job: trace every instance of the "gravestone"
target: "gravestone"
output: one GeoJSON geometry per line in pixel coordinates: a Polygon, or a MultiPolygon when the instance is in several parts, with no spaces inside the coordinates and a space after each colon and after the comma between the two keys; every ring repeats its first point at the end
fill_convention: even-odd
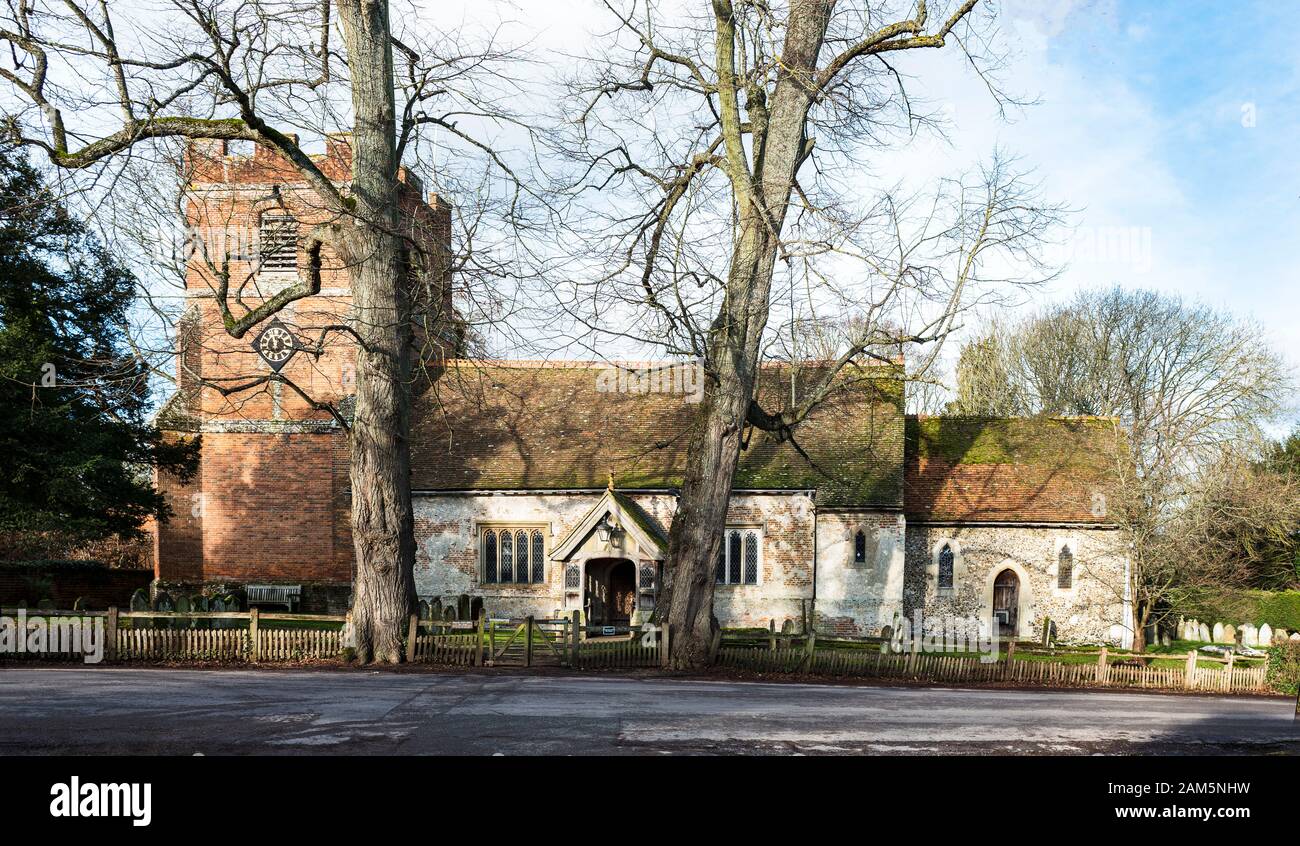
{"type": "Polygon", "coordinates": [[[1244,624],[1239,628],[1241,644],[1245,646],[1254,647],[1258,645],[1258,636],[1257,631],[1253,625],[1249,624],[1244,624]]]}
{"type": "Polygon", "coordinates": [[[1215,624],[1212,630],[1212,642],[1217,643],[1225,643],[1225,629],[1222,623],[1215,623],[1215,624]]]}
{"type": "MultiPolygon", "coordinates": [[[[175,609],[175,604],[173,598],[165,591],[158,591],[154,598],[152,610],[162,612],[173,612],[175,609]]],[[[155,618],[151,621],[151,625],[156,628],[173,628],[176,622],[169,618],[155,618]]]]}
{"type": "Polygon", "coordinates": [[[1268,623],[1264,623],[1259,629],[1257,635],[1257,645],[1263,647],[1271,646],[1273,644],[1274,632],[1268,623]]]}
{"type": "Polygon", "coordinates": [[[1273,645],[1279,645],[1288,641],[1288,633],[1286,629],[1282,628],[1279,628],[1274,631],[1273,640],[1273,645]]]}
{"type": "Polygon", "coordinates": [[[78,597],[73,604],[73,610],[78,611],[83,611],[87,610],[87,600],[83,597],[78,597]]]}
{"type": "Polygon", "coordinates": [[[138,588],[132,595],[129,606],[132,612],[141,612],[149,610],[149,599],[147,591],[143,588],[138,588]]]}
{"type": "MultiPolygon", "coordinates": [[[[214,596],[209,601],[209,610],[213,612],[224,612],[228,610],[223,597],[219,596],[214,596]]],[[[217,629],[225,629],[230,621],[219,619],[211,620],[212,628],[217,629]]]]}
{"type": "Polygon", "coordinates": [[[430,604],[427,600],[421,599],[418,604],[417,612],[420,620],[431,620],[431,608],[430,604]]]}
{"type": "Polygon", "coordinates": [[[1236,629],[1232,624],[1228,624],[1223,631],[1224,643],[1239,645],[1238,633],[1236,629]]]}
{"type": "Polygon", "coordinates": [[[1201,642],[1208,643],[1213,642],[1211,630],[1207,624],[1201,623],[1197,639],[1201,642]]]}

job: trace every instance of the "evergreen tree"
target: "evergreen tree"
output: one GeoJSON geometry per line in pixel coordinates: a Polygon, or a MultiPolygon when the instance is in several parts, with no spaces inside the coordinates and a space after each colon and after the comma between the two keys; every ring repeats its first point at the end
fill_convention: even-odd
{"type": "Polygon", "coordinates": [[[168,443],[148,420],[148,370],[130,351],[126,323],[136,281],[84,224],[69,213],[20,150],[0,147],[0,532],[13,537],[57,536],[71,543],[116,535],[134,537],[147,517],[167,518],[167,507],[150,480],[151,467],[162,467],[188,478],[197,468],[198,442],[168,443]]]}

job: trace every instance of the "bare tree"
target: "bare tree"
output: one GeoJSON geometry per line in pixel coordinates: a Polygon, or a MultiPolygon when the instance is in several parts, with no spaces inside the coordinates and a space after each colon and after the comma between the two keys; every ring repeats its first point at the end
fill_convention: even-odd
{"type": "Polygon", "coordinates": [[[1300,544],[1300,477],[1241,454],[1237,445],[1198,472],[1166,538],[1167,558],[1181,563],[1173,589],[1173,607],[1178,605],[1177,591],[1250,587],[1280,590],[1292,587],[1297,577],[1296,554],[1300,544]]]}
{"type": "MultiPolygon", "coordinates": [[[[301,238],[307,265],[294,283],[273,292],[248,290],[216,261],[211,268],[213,292],[227,335],[240,339],[290,304],[319,293],[322,267],[336,261],[350,277],[354,319],[322,328],[316,340],[356,344],[355,412],[348,418],[329,408],[348,428],[351,456],[352,525],[356,562],[352,612],[360,660],[399,661],[402,622],[414,604],[414,540],[409,484],[409,397],[421,288],[435,268],[411,222],[403,212],[400,172],[435,130],[440,144],[450,144],[506,174],[508,203],[520,198],[519,183],[499,153],[470,133],[473,122],[514,120],[497,102],[510,77],[494,75],[507,55],[490,44],[475,50],[448,38],[422,39],[414,33],[395,34],[388,0],[171,0],[161,9],[124,11],[104,0],[11,0],[0,15],[0,35],[7,47],[0,72],[11,94],[5,130],[14,142],[42,150],[56,167],[105,174],[113,165],[180,140],[251,142],[275,152],[309,188],[323,219],[301,238]],[[316,135],[341,129],[351,133],[351,171],[344,180],[332,178],[298,141],[298,127],[316,135]]],[[[220,386],[231,395],[287,380],[270,373],[220,386]]]]}
{"type": "Polygon", "coordinates": [[[1145,629],[1168,611],[1168,600],[1179,586],[1226,576],[1220,565],[1209,566],[1215,550],[1207,546],[1192,555],[1187,544],[1206,542],[1215,521],[1229,521],[1241,532],[1253,513],[1258,531],[1279,523],[1274,509],[1242,510],[1222,496],[1223,485],[1245,480],[1238,462],[1259,452],[1265,427],[1283,411],[1294,382],[1284,361],[1262,341],[1260,327],[1211,308],[1154,292],[1116,289],[1080,293],[1070,302],[1015,321],[994,322],[963,348],[962,360],[984,363],[958,371],[957,399],[951,410],[961,413],[1100,415],[1119,419],[1123,441],[1116,444],[1110,515],[1122,526],[1130,562],[1136,648],[1142,649],[1145,629]]]}
{"type": "Polygon", "coordinates": [[[576,167],[569,219],[588,248],[564,307],[599,339],[646,345],[704,362],[706,390],[690,438],[657,616],[673,625],[673,663],[681,668],[704,663],[717,625],[712,609],[715,560],[739,454],[751,427],[797,444],[797,427],[838,385],[846,368],[885,369],[894,376],[900,354],[909,349],[921,357],[911,373],[921,374],[962,311],[1008,279],[1031,280],[1020,260],[1054,222],[1058,212],[1032,203],[1033,187],[1001,157],[974,177],[947,179],[931,191],[904,184],[859,199],[852,181],[866,167],[861,154],[937,122],[906,93],[907,55],[957,44],[980,74],[998,65],[981,27],[972,23],[977,0],[948,4],[851,2],[847,0],[715,0],[683,4],[667,13],[651,0],[606,0],[615,28],[569,86],[568,131],[556,144],[576,167]],[[763,407],[755,398],[761,362],[770,358],[795,360],[811,351],[827,359],[803,375],[782,407],[763,407]]]}

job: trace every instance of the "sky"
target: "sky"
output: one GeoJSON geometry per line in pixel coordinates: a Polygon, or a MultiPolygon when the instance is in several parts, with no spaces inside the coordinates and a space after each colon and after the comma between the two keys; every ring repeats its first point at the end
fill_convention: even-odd
{"type": "MultiPolygon", "coordinates": [[[[949,124],[946,138],[924,135],[874,156],[859,178],[864,195],[906,179],[921,188],[939,178],[968,172],[999,149],[1033,172],[1045,199],[1073,208],[1072,229],[1057,234],[1064,271],[1048,288],[1036,291],[1026,307],[1069,297],[1075,290],[1116,285],[1153,288],[1229,310],[1262,326],[1263,338],[1300,370],[1300,271],[1292,249],[1300,226],[1300,18],[1288,12],[1295,4],[1266,0],[1001,0],[997,7],[1000,42],[1009,52],[999,77],[1002,88],[1034,103],[1003,114],[957,49],[897,53],[896,65],[910,77],[908,93],[942,112],[949,124]]],[[[395,21],[399,28],[462,26],[488,32],[505,20],[502,36],[510,44],[528,42],[539,78],[550,75],[612,28],[609,12],[596,0],[409,0],[425,8],[395,21]]],[[[149,8],[157,0],[127,0],[125,7],[149,8]]],[[[707,0],[657,0],[660,7],[707,0]]]]}
{"type": "MultiPolygon", "coordinates": [[[[1261,322],[1266,340],[1300,366],[1300,276],[1293,250],[1300,222],[1300,20],[1275,2],[1215,2],[1196,0],[1002,0],[998,27],[1011,55],[1000,77],[1003,88],[1035,103],[1000,116],[993,98],[955,50],[902,59],[913,93],[941,109],[951,123],[947,139],[924,137],[880,157],[862,177],[864,188],[886,184],[902,173],[919,182],[972,168],[999,148],[1033,171],[1046,199],[1074,208],[1073,230],[1061,234],[1064,272],[1035,302],[1065,298],[1077,289],[1113,285],[1153,288],[1201,301],[1261,322]]],[[[536,51],[577,50],[607,23],[597,3],[580,0],[520,0],[508,13],[516,33],[529,33],[536,51]]],[[[472,21],[485,7],[472,2],[450,13],[472,21]]]]}

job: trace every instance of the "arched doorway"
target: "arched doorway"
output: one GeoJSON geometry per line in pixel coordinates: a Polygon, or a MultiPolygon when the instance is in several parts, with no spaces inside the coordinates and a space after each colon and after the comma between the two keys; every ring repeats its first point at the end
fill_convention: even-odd
{"type": "Polygon", "coordinates": [[[629,626],[636,603],[636,567],[632,561],[624,558],[600,558],[587,561],[584,604],[585,616],[590,625],[611,626],[629,626]]]}
{"type": "Polygon", "coordinates": [[[1018,631],[1019,600],[1020,580],[1017,574],[1008,567],[999,573],[994,582],[992,607],[994,620],[998,623],[998,634],[1003,637],[1015,637],[1018,631]]]}

